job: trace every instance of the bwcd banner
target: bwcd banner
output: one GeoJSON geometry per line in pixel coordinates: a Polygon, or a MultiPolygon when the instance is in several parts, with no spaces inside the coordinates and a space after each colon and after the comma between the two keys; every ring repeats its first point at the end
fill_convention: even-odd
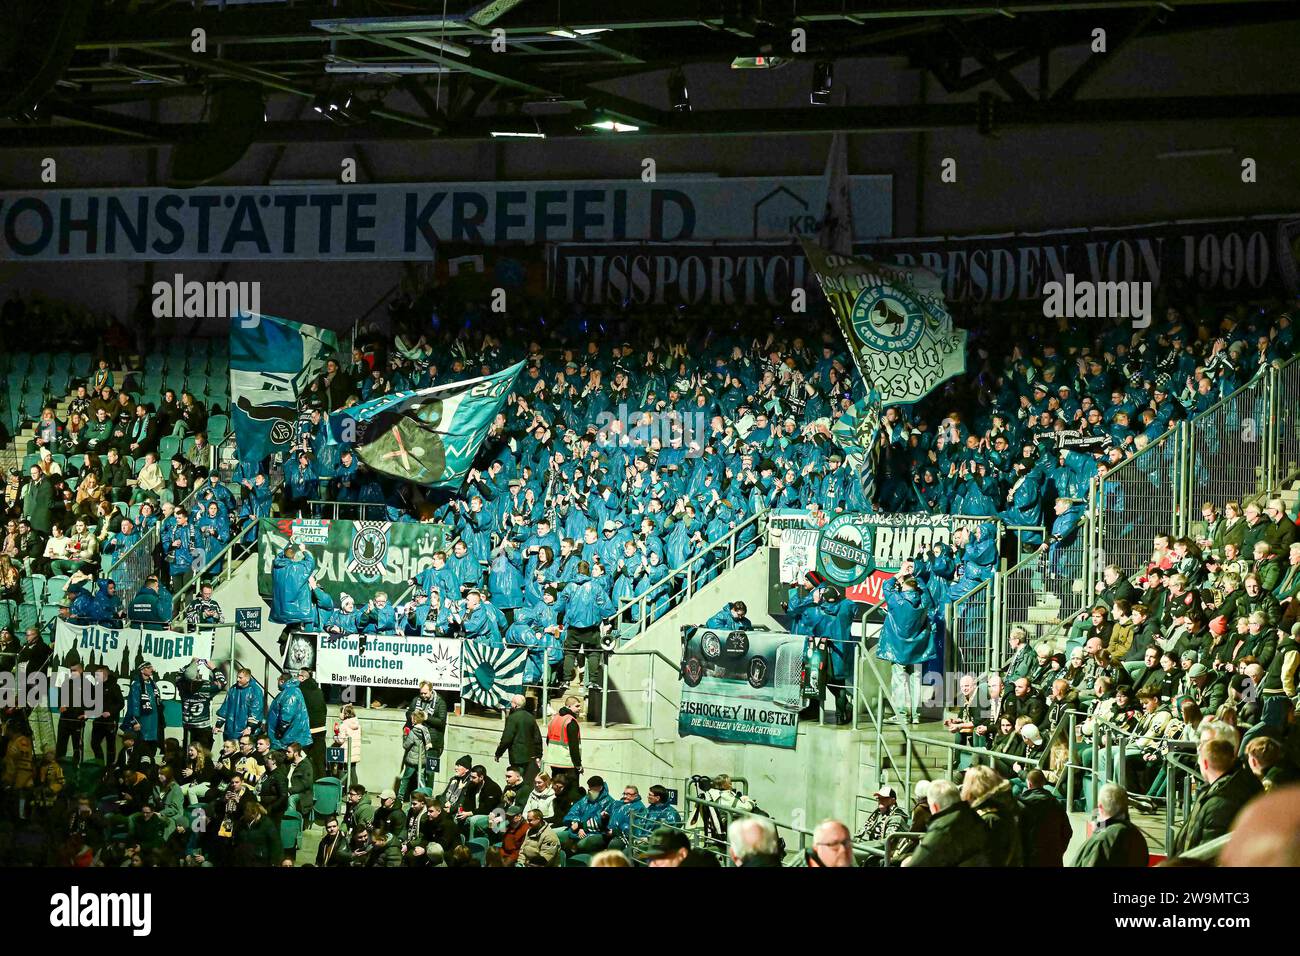
{"type": "Polygon", "coordinates": [[[259,593],[268,600],[272,593],[272,564],[292,537],[297,544],[307,550],[316,561],[315,575],[319,587],[337,602],[343,593],[350,594],[361,608],[380,591],[386,591],[394,601],[413,577],[432,564],[432,555],[446,547],[447,525],[418,522],[376,522],[308,519],[262,519],[259,530],[259,593]]]}
{"type": "Polygon", "coordinates": [[[698,736],[721,742],[752,744],[792,749],[796,746],[799,710],[803,707],[801,680],[806,640],[804,636],[763,631],[733,631],[688,627],[684,628],[678,729],[679,737],[698,736]]]}
{"type": "Polygon", "coordinates": [[[80,663],[88,673],[102,664],[116,677],[130,679],[145,661],[152,663],[157,677],[171,679],[194,660],[212,660],[213,652],[213,632],[182,633],[165,630],[152,630],[128,628],[108,628],[95,625],[76,625],[60,620],[55,630],[54,660],[64,668],[80,663]]]}
{"type": "Polygon", "coordinates": [[[881,604],[883,584],[893,577],[903,563],[931,551],[935,545],[952,543],[954,534],[960,529],[973,530],[991,519],[951,515],[846,513],[835,516],[821,529],[817,545],[816,569],[829,583],[841,588],[850,600],[873,604],[881,604]]]}

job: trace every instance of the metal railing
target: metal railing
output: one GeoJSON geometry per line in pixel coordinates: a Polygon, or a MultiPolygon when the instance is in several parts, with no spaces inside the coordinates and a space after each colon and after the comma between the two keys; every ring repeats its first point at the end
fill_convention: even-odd
{"type": "MultiPolygon", "coordinates": [[[[733,820],[755,816],[763,816],[773,824],[779,836],[789,835],[790,839],[785,840],[787,858],[793,847],[797,847],[796,861],[802,860],[810,851],[814,834],[812,830],[783,822],[771,817],[753,813],[743,808],[706,800],[689,792],[692,778],[687,778],[683,790],[686,809],[685,821],[680,830],[693,838],[694,845],[717,856],[724,867],[735,865],[729,854],[725,834],[733,820]],[[696,808],[703,814],[709,812],[716,813],[720,819],[722,833],[716,837],[705,830],[693,830],[689,823],[696,808]]],[[[856,859],[875,858],[885,863],[887,856],[885,846],[854,842],[851,846],[856,859]]],[[[732,777],[733,782],[741,778],[732,777]]]]}
{"type": "Polygon", "coordinates": [[[700,551],[643,593],[622,599],[616,611],[619,623],[631,616],[630,627],[622,631],[623,640],[629,640],[643,633],[653,622],[693,596],[703,584],[734,567],[739,559],[737,554],[752,545],[755,553],[763,543],[768,511],[757,512],[716,541],[705,544],[700,551]]]}

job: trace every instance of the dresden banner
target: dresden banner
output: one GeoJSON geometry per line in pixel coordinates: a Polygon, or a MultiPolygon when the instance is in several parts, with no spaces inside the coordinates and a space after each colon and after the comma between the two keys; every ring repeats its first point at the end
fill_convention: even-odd
{"type": "Polygon", "coordinates": [[[855,244],[855,251],[909,266],[922,266],[942,277],[943,296],[951,303],[975,304],[1043,299],[1046,282],[1065,282],[1065,275],[1073,275],[1076,281],[1107,282],[1149,281],[1155,290],[1183,285],[1189,293],[1290,294],[1300,293],[1300,213],[1243,219],[1178,222],[1057,230],[1039,233],[887,239],[855,244]]]}
{"type": "Polygon", "coordinates": [[[847,597],[856,601],[873,604],[881,604],[883,584],[893,577],[904,562],[932,552],[936,545],[953,543],[954,536],[961,528],[970,531],[992,519],[952,515],[847,513],[835,516],[821,528],[816,549],[816,570],[830,583],[843,589],[847,597]]]}

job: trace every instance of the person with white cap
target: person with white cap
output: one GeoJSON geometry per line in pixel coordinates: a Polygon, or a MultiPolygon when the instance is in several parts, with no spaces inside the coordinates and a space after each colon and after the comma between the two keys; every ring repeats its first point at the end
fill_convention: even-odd
{"type": "Polygon", "coordinates": [[[856,838],[858,843],[877,842],[882,844],[890,836],[896,832],[909,830],[910,822],[907,812],[898,804],[897,793],[893,786],[883,783],[873,794],[878,806],[868,816],[856,838]]]}

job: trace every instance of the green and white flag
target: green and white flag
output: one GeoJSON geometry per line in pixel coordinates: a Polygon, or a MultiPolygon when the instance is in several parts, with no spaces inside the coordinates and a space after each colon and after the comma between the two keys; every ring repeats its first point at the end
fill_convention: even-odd
{"type": "Polygon", "coordinates": [[[966,331],[955,328],[944,301],[941,277],[919,266],[901,266],[871,259],[834,253],[805,239],[802,246],[847,340],[854,359],[868,387],[877,391],[882,406],[918,402],[942,381],[965,372],[966,331]]]}
{"type": "Polygon", "coordinates": [[[353,446],[359,459],[373,470],[428,487],[456,487],[463,481],[494,421],[511,392],[524,363],[520,362],[504,371],[479,378],[417,390],[402,391],[349,408],[331,416],[331,431],[338,442],[353,446]]]}

